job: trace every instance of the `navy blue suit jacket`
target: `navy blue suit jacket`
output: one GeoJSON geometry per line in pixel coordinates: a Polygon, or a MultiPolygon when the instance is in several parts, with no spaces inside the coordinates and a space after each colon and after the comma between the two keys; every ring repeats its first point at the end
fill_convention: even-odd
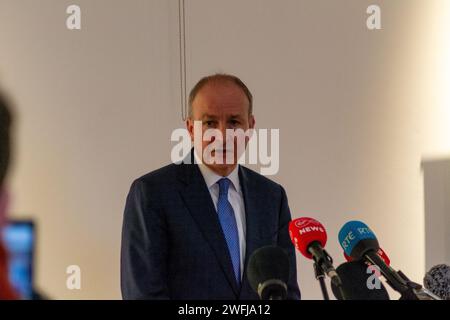
{"type": "Polygon", "coordinates": [[[285,250],[290,260],[290,277],[288,283],[288,299],[301,299],[297,280],[295,250],[288,235],[288,224],[291,219],[286,193],[280,185],[245,167],[239,166],[239,176],[244,198],[246,221],[246,255],[244,263],[245,268],[241,287],[237,285],[233,273],[232,263],[218,217],[208,189],[197,164],[185,160],[182,164],[172,164],[150,173],[134,181],[127,198],[123,222],[121,256],[121,290],[124,299],[237,299],[246,300],[259,299],[250,286],[245,271],[249,256],[258,248],[269,245],[277,245],[285,250]]]}

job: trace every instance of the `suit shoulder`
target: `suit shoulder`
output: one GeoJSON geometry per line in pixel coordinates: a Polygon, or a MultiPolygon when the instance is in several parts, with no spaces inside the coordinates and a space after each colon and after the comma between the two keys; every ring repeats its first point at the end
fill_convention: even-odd
{"type": "Polygon", "coordinates": [[[147,187],[156,186],[160,187],[163,185],[168,185],[173,184],[174,179],[176,178],[176,174],[178,165],[174,164],[170,164],[155,170],[143,175],[135,180],[133,183],[135,185],[137,184],[147,186],[147,187]]]}
{"type": "Polygon", "coordinates": [[[278,183],[272,180],[267,177],[260,174],[246,167],[242,166],[241,167],[246,176],[251,180],[252,180],[258,184],[258,185],[263,186],[270,189],[274,191],[278,191],[284,188],[278,183]]]}
{"type": "Polygon", "coordinates": [[[149,206],[156,208],[160,208],[166,201],[166,196],[172,194],[176,187],[176,172],[177,164],[170,164],[168,165],[148,173],[134,180],[130,188],[128,196],[129,201],[133,200],[138,203],[144,203],[149,206]]]}

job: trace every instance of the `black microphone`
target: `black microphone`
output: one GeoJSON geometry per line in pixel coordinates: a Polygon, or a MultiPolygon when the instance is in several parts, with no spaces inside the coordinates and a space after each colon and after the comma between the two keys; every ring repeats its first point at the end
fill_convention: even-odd
{"type": "Polygon", "coordinates": [[[287,296],[287,284],[289,277],[289,259],[284,250],[276,246],[267,246],[258,249],[250,256],[247,269],[247,274],[250,285],[255,292],[257,293],[261,300],[284,300],[287,296]]]}
{"type": "Polygon", "coordinates": [[[424,284],[425,288],[429,290],[429,291],[443,300],[450,300],[450,266],[445,264],[441,264],[433,267],[427,272],[424,278],[424,284]]]}
{"type": "Polygon", "coordinates": [[[392,288],[400,293],[406,293],[409,289],[407,283],[396,271],[386,264],[382,258],[377,253],[379,248],[379,244],[375,235],[369,228],[367,225],[359,221],[350,221],[342,227],[339,233],[339,242],[345,253],[356,260],[363,259],[379,267],[381,272],[392,288]]]}
{"type": "Polygon", "coordinates": [[[332,291],[337,300],[390,300],[387,290],[379,278],[374,280],[378,282],[375,286],[369,278],[370,277],[378,276],[368,269],[370,267],[360,260],[358,261],[346,262],[337,267],[336,271],[338,274],[342,282],[342,291],[333,283],[331,283],[332,291]],[[344,291],[345,297],[341,296],[344,291]]]}
{"type": "Polygon", "coordinates": [[[395,290],[401,294],[401,300],[441,300],[426,290],[420,285],[410,280],[400,271],[398,272],[385,263],[385,261],[378,255],[379,245],[377,238],[371,229],[365,223],[358,221],[350,221],[343,226],[339,233],[339,241],[341,246],[346,254],[356,260],[364,260],[379,268],[382,274],[386,279],[388,284],[395,290]]]}

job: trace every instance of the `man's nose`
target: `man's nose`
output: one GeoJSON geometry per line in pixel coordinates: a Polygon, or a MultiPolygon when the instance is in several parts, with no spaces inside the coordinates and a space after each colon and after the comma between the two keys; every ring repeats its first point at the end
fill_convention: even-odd
{"type": "Polygon", "coordinates": [[[219,129],[221,133],[221,140],[224,144],[228,141],[230,141],[232,140],[232,136],[231,131],[230,131],[227,136],[227,129],[233,129],[228,127],[226,122],[223,123],[221,122],[218,127],[217,129],[219,129]]]}
{"type": "Polygon", "coordinates": [[[225,142],[226,136],[226,125],[224,123],[220,122],[219,121],[217,128],[220,132],[221,133],[219,137],[215,138],[218,140],[223,142],[224,140],[225,142]]]}

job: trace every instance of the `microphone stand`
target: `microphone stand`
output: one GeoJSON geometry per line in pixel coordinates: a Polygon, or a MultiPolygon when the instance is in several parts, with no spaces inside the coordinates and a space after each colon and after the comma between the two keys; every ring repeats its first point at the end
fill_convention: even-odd
{"type": "Polygon", "coordinates": [[[395,290],[401,294],[400,300],[441,300],[441,299],[427,290],[423,289],[421,285],[411,281],[402,271],[396,271],[389,266],[385,264],[383,260],[376,254],[372,255],[367,256],[372,264],[378,266],[386,279],[388,284],[395,290]]]}
{"type": "Polygon", "coordinates": [[[400,300],[441,300],[441,298],[440,298],[429,291],[423,288],[421,285],[411,281],[403,272],[399,270],[398,273],[400,276],[406,283],[407,289],[403,292],[401,294],[400,300]]]}
{"type": "Polygon", "coordinates": [[[315,261],[313,265],[315,276],[315,277],[319,282],[322,293],[324,300],[330,300],[329,297],[329,296],[325,282],[325,273],[321,267],[320,267],[315,261]]]}

